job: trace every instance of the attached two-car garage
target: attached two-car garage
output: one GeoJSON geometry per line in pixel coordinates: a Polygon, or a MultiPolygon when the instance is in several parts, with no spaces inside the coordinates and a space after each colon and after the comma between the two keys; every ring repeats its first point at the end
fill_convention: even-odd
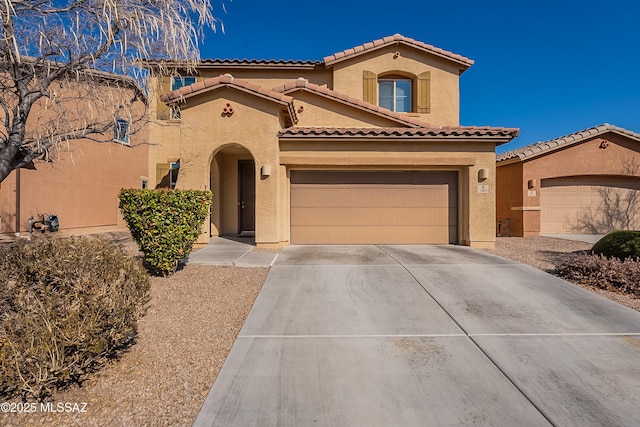
{"type": "Polygon", "coordinates": [[[458,215],[458,177],[456,171],[428,171],[294,170],[290,174],[291,244],[442,244],[457,243],[458,215]]]}
{"type": "Polygon", "coordinates": [[[568,233],[603,234],[615,229],[640,229],[640,178],[613,176],[609,177],[583,176],[542,180],[540,195],[541,214],[540,219],[540,233],[568,233]]]}

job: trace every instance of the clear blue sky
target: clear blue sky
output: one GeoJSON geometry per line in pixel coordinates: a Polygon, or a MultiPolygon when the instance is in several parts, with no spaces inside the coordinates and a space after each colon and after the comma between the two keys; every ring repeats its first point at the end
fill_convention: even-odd
{"type": "Polygon", "coordinates": [[[606,122],[640,133],[640,3],[634,0],[580,1],[545,0],[459,1],[398,0],[385,2],[373,0],[297,0],[225,0],[226,14],[219,6],[218,0],[214,0],[216,15],[224,22],[224,33],[219,30],[206,38],[201,47],[202,58],[281,59],[320,60],[325,56],[382,37],[398,33],[473,59],[476,63],[461,76],[461,125],[518,127],[522,131],[517,139],[498,148],[500,152],[535,142],[548,140],[606,122]]]}

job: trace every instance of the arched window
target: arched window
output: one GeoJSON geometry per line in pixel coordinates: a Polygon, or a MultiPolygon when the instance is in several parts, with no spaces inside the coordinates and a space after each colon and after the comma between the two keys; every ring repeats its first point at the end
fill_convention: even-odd
{"type": "Polygon", "coordinates": [[[383,74],[376,74],[370,71],[363,71],[363,100],[365,101],[396,112],[405,113],[411,112],[423,114],[431,112],[430,91],[430,72],[426,71],[417,75],[407,75],[387,73],[383,74]]]}

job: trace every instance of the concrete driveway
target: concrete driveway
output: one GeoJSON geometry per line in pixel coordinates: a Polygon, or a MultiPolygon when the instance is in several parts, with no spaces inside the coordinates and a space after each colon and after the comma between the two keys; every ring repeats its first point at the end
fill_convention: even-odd
{"type": "Polygon", "coordinates": [[[272,269],[242,329],[195,422],[194,426],[430,426],[488,425],[497,426],[592,426],[637,425],[640,418],[640,314],[533,268],[466,247],[454,246],[294,246],[285,248],[272,269]]]}

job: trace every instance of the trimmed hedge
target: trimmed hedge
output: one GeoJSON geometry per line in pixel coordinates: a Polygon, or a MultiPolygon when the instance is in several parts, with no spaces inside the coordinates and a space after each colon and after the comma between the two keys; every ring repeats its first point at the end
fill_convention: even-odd
{"type": "Polygon", "coordinates": [[[167,276],[175,272],[181,260],[188,256],[192,249],[193,244],[201,233],[202,224],[210,211],[213,196],[210,191],[157,189],[153,190],[122,189],[119,195],[120,202],[119,207],[133,237],[144,254],[144,259],[149,266],[152,273],[162,276],[167,276]]]}
{"type": "Polygon", "coordinates": [[[606,257],[613,257],[621,259],[631,258],[640,259],[640,231],[626,230],[618,230],[620,231],[615,231],[605,236],[601,239],[592,247],[592,251],[596,254],[602,255],[606,257]]]}
{"type": "Polygon", "coordinates": [[[0,395],[43,398],[56,389],[80,380],[132,344],[137,332],[137,319],[144,315],[149,299],[149,277],[141,263],[119,247],[107,241],[85,238],[56,238],[25,242],[0,250],[0,395]]]}

